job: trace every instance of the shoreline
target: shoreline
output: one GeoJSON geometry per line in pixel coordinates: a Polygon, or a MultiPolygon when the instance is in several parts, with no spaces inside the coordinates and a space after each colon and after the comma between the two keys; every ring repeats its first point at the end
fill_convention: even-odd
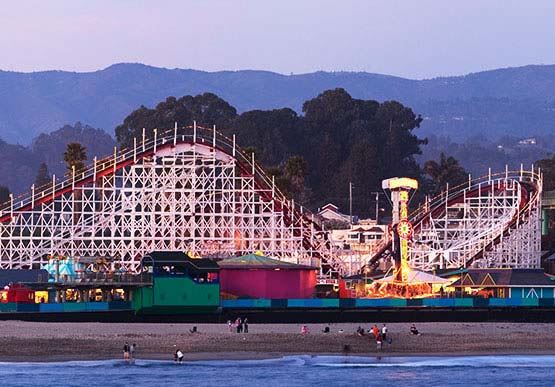
{"type": "Polygon", "coordinates": [[[142,323],[132,324],[110,323],[50,323],[15,321],[4,321],[0,333],[0,362],[53,362],[111,360],[123,359],[123,346],[125,342],[137,344],[136,360],[164,360],[173,361],[173,355],[178,348],[185,353],[185,361],[208,360],[256,360],[280,358],[286,356],[310,356],[314,355],[335,356],[344,354],[343,350],[346,344],[350,349],[348,355],[371,357],[437,357],[511,355],[555,355],[555,323],[417,323],[421,336],[414,336],[409,333],[410,322],[386,324],[393,343],[383,345],[383,349],[378,352],[374,339],[368,335],[357,336],[355,332],[358,326],[369,329],[374,323],[307,324],[310,333],[304,335],[300,333],[301,324],[249,324],[249,333],[230,332],[227,324],[156,324],[142,323]],[[322,333],[325,326],[330,326],[330,333],[322,333]],[[198,333],[190,333],[193,326],[197,327],[198,333]]]}
{"type": "MultiPolygon", "coordinates": [[[[555,351],[534,351],[524,352],[496,352],[492,353],[488,352],[455,352],[449,353],[445,352],[415,353],[400,353],[396,352],[378,353],[354,353],[346,355],[340,352],[324,353],[290,353],[260,352],[227,352],[185,353],[184,362],[221,361],[239,361],[280,359],[286,357],[296,357],[305,356],[316,357],[320,356],[325,357],[339,356],[344,357],[385,359],[406,358],[455,358],[478,357],[501,356],[555,356],[555,351]]],[[[56,363],[79,362],[110,361],[119,361],[123,362],[124,358],[106,357],[78,357],[66,355],[56,356],[46,356],[38,359],[34,356],[29,355],[27,356],[0,356],[0,365],[3,363],[56,363]]],[[[173,364],[173,359],[162,353],[160,354],[152,354],[147,357],[136,357],[135,361],[166,361],[173,364]]]]}

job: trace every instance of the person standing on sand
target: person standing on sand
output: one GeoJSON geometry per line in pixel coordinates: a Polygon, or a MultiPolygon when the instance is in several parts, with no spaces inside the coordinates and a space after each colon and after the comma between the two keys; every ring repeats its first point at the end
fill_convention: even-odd
{"type": "Polygon", "coordinates": [[[374,326],[372,328],[372,332],[375,338],[376,340],[378,336],[378,335],[380,332],[380,331],[377,325],[375,323],[374,326]]]}
{"type": "Polygon", "coordinates": [[[388,329],[386,325],[387,324],[383,324],[382,330],[381,330],[383,341],[387,341],[387,335],[388,329]]]}
{"type": "Polygon", "coordinates": [[[235,322],[236,328],[236,333],[241,333],[242,327],[242,323],[240,318],[238,317],[235,322]]]}
{"type": "Polygon", "coordinates": [[[248,319],[245,317],[243,321],[243,327],[244,329],[243,328],[244,333],[248,333],[248,319]]]}
{"type": "Polygon", "coordinates": [[[132,360],[133,360],[135,356],[136,344],[134,343],[132,344],[131,344],[129,353],[131,361],[132,360]]]}
{"type": "Polygon", "coordinates": [[[123,349],[123,354],[124,360],[129,360],[130,356],[130,347],[128,342],[125,342],[123,349]]]}
{"type": "Polygon", "coordinates": [[[233,325],[231,320],[228,320],[228,328],[230,333],[233,332],[233,325]]]}

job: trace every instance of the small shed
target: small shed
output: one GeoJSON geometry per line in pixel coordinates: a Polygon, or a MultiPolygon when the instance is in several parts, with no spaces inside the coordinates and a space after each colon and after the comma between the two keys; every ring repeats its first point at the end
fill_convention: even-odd
{"type": "Polygon", "coordinates": [[[242,298],[261,298],[276,299],[299,298],[314,298],[316,283],[317,267],[295,264],[274,259],[258,254],[249,254],[239,257],[226,259],[219,262],[220,270],[220,283],[222,293],[242,298]]]}

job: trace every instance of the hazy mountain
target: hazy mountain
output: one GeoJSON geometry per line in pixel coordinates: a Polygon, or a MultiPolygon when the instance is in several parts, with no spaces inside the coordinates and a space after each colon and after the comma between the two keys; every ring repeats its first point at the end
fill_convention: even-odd
{"type": "Polygon", "coordinates": [[[531,66],[494,70],[457,77],[448,77],[425,80],[412,80],[370,73],[324,72],[296,75],[285,75],[261,71],[241,71],[207,72],[192,70],[158,68],[139,64],[117,64],[100,71],[85,73],[54,71],[28,73],[0,72],[0,138],[11,143],[29,144],[37,134],[54,130],[69,122],[81,121],[104,130],[112,135],[114,128],[128,114],[141,105],[150,107],[169,96],[195,95],[205,92],[213,92],[227,101],[241,112],[254,109],[290,107],[300,112],[304,101],[314,97],[324,90],[343,87],[355,98],[382,100],[396,99],[425,118],[418,135],[423,136],[435,134],[461,141],[478,134],[494,139],[508,134],[519,137],[550,134],[555,128],[555,65],[543,66],[531,66]]]}
{"type": "Polygon", "coordinates": [[[35,180],[39,165],[43,162],[47,164],[49,174],[55,174],[60,178],[66,171],[66,166],[63,160],[63,154],[69,142],[78,142],[85,146],[87,155],[87,163],[91,162],[95,155],[102,156],[111,155],[115,142],[112,137],[103,131],[78,122],[72,126],[65,125],[59,129],[48,134],[41,134],[35,138],[30,146],[14,145],[0,140],[0,184],[6,186],[16,194],[27,191],[35,180]]]}

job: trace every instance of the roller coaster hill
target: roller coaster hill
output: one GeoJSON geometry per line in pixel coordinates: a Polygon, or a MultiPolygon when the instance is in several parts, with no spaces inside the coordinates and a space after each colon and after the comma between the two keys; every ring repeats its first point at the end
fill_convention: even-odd
{"type": "MultiPolygon", "coordinates": [[[[115,152],[109,157],[93,160],[91,165],[60,180],[53,176],[51,183],[41,187],[32,187],[28,194],[13,198],[0,208],[0,270],[39,269],[52,264],[53,257],[68,257],[83,263],[106,258],[111,273],[142,276],[142,258],[154,251],[182,251],[193,257],[223,259],[245,255],[258,251],[277,260],[317,268],[319,282],[333,284],[351,292],[348,297],[365,296],[345,287],[349,282],[343,279],[372,276],[377,266],[390,263],[395,249],[394,237],[387,236],[372,254],[361,256],[357,262],[340,254],[329,240],[328,235],[312,213],[284,195],[255,159],[255,155],[243,152],[236,144],[235,137],[226,137],[212,128],[194,126],[180,127],[176,126],[171,130],[153,130],[152,136],[135,138],[131,148],[115,152]]],[[[428,199],[408,217],[413,230],[408,245],[407,265],[415,272],[459,272],[486,269],[538,272],[541,261],[541,213],[542,179],[541,170],[521,170],[488,175],[445,190],[437,197],[428,199]]],[[[331,300],[286,302],[280,299],[280,306],[293,307],[326,304],[341,307],[341,300],[331,300]]],[[[153,286],[138,280],[131,280],[128,290],[153,286]]],[[[229,307],[242,300],[222,300],[220,306],[229,307]]],[[[411,300],[393,300],[395,306],[407,306],[411,300]]],[[[360,300],[361,304],[369,306],[372,300],[360,300]]],[[[63,288],[60,277],[54,281],[63,288]]],[[[92,263],[84,271],[94,269],[92,263]]],[[[266,307],[274,307],[271,299],[266,307]]],[[[354,300],[347,303],[354,308],[354,300]]]]}

